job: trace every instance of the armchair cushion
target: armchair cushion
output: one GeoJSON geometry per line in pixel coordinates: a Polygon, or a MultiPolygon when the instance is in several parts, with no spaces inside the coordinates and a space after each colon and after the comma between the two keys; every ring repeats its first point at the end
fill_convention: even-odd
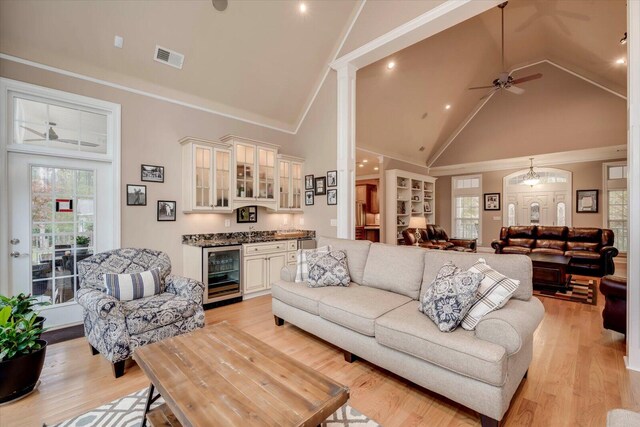
{"type": "Polygon", "coordinates": [[[129,301],[154,295],[159,294],[161,286],[160,273],[160,269],[156,267],[148,271],[137,273],[120,273],[122,274],[108,273],[104,274],[104,281],[107,294],[112,296],[121,301],[129,301]]]}
{"type": "Polygon", "coordinates": [[[194,316],[199,307],[195,302],[183,297],[168,292],[130,301],[122,301],[122,308],[129,334],[135,335],[175,323],[194,316]]]}

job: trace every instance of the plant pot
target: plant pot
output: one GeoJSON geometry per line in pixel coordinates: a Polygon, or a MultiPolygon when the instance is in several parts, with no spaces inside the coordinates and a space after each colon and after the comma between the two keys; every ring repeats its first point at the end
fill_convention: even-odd
{"type": "MultiPolygon", "coordinates": [[[[35,322],[34,321],[34,326],[36,326],[40,329],[42,329],[44,328],[44,324],[46,320],[46,318],[42,316],[37,316],[35,322]]],[[[40,336],[37,337],[40,338],[40,336]]]]}
{"type": "Polygon", "coordinates": [[[43,340],[37,340],[42,346],[42,348],[29,354],[23,355],[13,359],[0,362],[0,403],[5,403],[23,396],[33,391],[39,379],[45,360],[47,342],[43,340]]]}

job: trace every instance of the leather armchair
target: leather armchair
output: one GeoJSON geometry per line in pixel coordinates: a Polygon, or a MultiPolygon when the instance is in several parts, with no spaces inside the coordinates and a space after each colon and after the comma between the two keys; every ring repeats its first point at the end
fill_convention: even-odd
{"type": "Polygon", "coordinates": [[[602,314],[603,318],[603,328],[610,329],[621,333],[626,334],[627,306],[626,302],[627,296],[627,282],[626,278],[615,276],[606,276],[602,278],[600,285],[600,291],[605,297],[605,306],[602,314]]]}
{"type": "Polygon", "coordinates": [[[77,293],[77,299],[83,310],[85,335],[94,354],[100,353],[111,362],[115,378],[123,375],[125,362],[137,347],[159,341],[165,338],[189,332],[204,326],[203,295],[205,286],[198,281],[170,274],[171,266],[169,257],[163,252],[146,249],[120,249],[97,254],[78,262],[77,266],[80,282],[80,288],[77,293]],[[105,293],[104,280],[104,273],[130,273],[146,271],[152,268],[160,268],[163,293],[130,301],[121,301],[105,293]]]}

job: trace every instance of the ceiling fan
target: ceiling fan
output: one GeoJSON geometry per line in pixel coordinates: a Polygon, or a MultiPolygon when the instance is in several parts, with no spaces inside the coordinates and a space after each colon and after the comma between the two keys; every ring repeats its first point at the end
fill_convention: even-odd
{"type": "MultiPolygon", "coordinates": [[[[56,126],[57,124],[53,122],[46,122],[49,127],[48,131],[42,132],[42,133],[30,128],[25,126],[20,126],[24,129],[40,137],[41,138],[29,139],[25,139],[24,142],[44,142],[48,140],[77,145],[79,141],[68,139],[60,139],[56,132],[54,131],[53,126],[56,126]]],[[[84,141],[80,141],[80,145],[87,147],[98,147],[100,144],[84,141]]]]}
{"type": "MultiPolygon", "coordinates": [[[[498,78],[494,79],[491,85],[472,87],[468,90],[485,89],[492,89],[480,99],[484,99],[496,92],[503,89],[517,95],[524,93],[524,89],[516,86],[515,85],[541,78],[543,74],[539,73],[515,79],[511,76],[508,71],[502,71],[498,76],[498,78]]],[[[498,6],[501,10],[501,21],[502,25],[501,38],[501,50],[502,70],[505,70],[504,51],[504,8],[508,5],[508,0],[498,6]]]]}

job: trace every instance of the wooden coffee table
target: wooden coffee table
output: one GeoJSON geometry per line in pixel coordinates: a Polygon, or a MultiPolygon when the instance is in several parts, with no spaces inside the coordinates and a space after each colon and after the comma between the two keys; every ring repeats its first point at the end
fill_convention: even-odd
{"type": "Polygon", "coordinates": [[[164,418],[176,420],[184,426],[317,426],[348,401],[349,388],[338,383],[224,321],[190,333],[174,337],[136,349],[133,358],[151,381],[145,417],[154,398],[154,389],[158,390],[167,404],[160,409],[164,418]]]}
{"type": "Polygon", "coordinates": [[[568,272],[568,268],[571,260],[571,256],[558,255],[539,253],[528,254],[532,262],[533,268],[533,286],[537,289],[555,289],[565,293],[568,290],[571,278],[571,276],[568,272]]]}

